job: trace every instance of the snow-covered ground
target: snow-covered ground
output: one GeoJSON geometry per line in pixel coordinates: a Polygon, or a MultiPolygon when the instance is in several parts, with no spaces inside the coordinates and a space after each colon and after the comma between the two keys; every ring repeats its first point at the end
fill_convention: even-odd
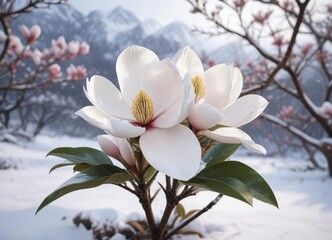
{"type": "MultiPolygon", "coordinates": [[[[48,175],[49,167],[62,160],[55,158],[45,158],[46,153],[53,148],[60,146],[88,146],[97,148],[96,141],[65,137],[55,137],[39,136],[34,143],[27,144],[23,148],[0,142],[0,158],[9,160],[17,165],[19,169],[0,170],[0,240],[92,240],[92,234],[82,227],[76,227],[72,221],[73,217],[82,211],[97,218],[111,217],[118,225],[138,214],[144,215],[136,198],[125,191],[115,186],[103,186],[93,189],[78,191],[64,196],[41,211],[38,215],[34,215],[36,209],[42,200],[53,190],[73,174],[71,168],[62,168],[48,175]]],[[[256,201],[253,208],[239,201],[225,197],[211,210],[196,221],[192,227],[203,232],[206,239],[259,240],[275,240],[279,239],[292,240],[307,240],[312,239],[327,240],[332,239],[332,179],[327,178],[327,172],[318,171],[304,172],[294,172],[289,170],[294,161],[287,159],[275,159],[239,156],[235,159],[242,161],[256,169],[268,182],[274,190],[279,203],[280,209],[256,201]]],[[[204,192],[195,197],[188,198],[183,204],[187,210],[201,208],[214,198],[216,194],[204,192]]],[[[162,198],[158,198],[153,207],[160,213],[163,206],[162,198]]]]}

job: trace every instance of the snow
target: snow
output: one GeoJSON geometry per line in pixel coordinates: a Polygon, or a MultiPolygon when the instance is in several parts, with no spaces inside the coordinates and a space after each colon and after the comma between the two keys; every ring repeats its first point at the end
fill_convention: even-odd
{"type": "MultiPolygon", "coordinates": [[[[62,161],[56,157],[44,157],[51,149],[61,146],[88,146],[97,148],[96,139],[81,139],[63,136],[38,136],[35,142],[22,144],[18,146],[7,143],[0,143],[0,159],[8,160],[17,165],[18,169],[1,170],[0,175],[0,239],[9,240],[27,239],[42,240],[70,240],[74,239],[91,240],[93,235],[83,227],[76,227],[72,221],[73,217],[80,213],[95,220],[97,225],[107,218],[116,225],[122,226],[128,221],[142,218],[143,214],[138,201],[134,196],[120,188],[110,185],[71,193],[57,200],[35,216],[34,214],[41,201],[52,191],[73,175],[71,167],[58,169],[49,175],[49,168],[56,163],[62,161]]],[[[218,204],[192,224],[189,228],[201,231],[206,239],[259,240],[268,239],[303,240],[316,239],[325,240],[332,239],[331,221],[332,217],[332,179],[328,178],[327,171],[320,171],[294,172],[290,170],[295,165],[301,164],[301,160],[250,157],[241,155],[234,158],[253,167],[268,181],[275,193],[280,205],[280,210],[266,204],[256,201],[253,208],[239,201],[224,196],[218,204]]],[[[186,199],[183,203],[186,211],[203,207],[216,197],[216,193],[200,192],[197,196],[186,199]]],[[[157,216],[161,213],[164,204],[161,193],[153,205],[157,216]]],[[[194,236],[187,237],[178,236],[174,239],[200,239],[194,236]]],[[[125,239],[120,233],[111,239],[116,240],[125,239]]]]}

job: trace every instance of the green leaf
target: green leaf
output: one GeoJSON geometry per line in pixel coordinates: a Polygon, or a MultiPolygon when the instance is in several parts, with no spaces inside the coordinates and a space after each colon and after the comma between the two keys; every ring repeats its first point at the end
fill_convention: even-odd
{"type": "Polygon", "coordinates": [[[177,214],[182,218],[180,219],[184,219],[185,215],[185,210],[182,204],[178,203],[176,207],[176,210],[177,214]]]}
{"type": "Polygon", "coordinates": [[[58,164],[52,167],[49,172],[50,173],[55,170],[62,167],[75,165],[75,163],[60,163],[62,164],[58,164]]]}
{"type": "Polygon", "coordinates": [[[85,147],[79,147],[75,148],[67,147],[61,147],[53,150],[46,155],[49,156],[55,156],[66,159],[67,160],[73,163],[79,164],[83,164],[83,163],[91,165],[106,164],[112,164],[111,160],[110,159],[106,154],[99,150],[91,148],[85,147]]]}
{"type": "Polygon", "coordinates": [[[124,173],[126,172],[122,169],[113,165],[107,164],[103,164],[101,165],[93,166],[69,179],[59,187],[52,193],[46,197],[37,209],[36,214],[43,208],[57,199],[71,192],[83,189],[92,188],[96,187],[108,182],[115,174],[124,173]]]}
{"type": "Polygon", "coordinates": [[[133,179],[133,176],[130,174],[126,172],[122,172],[120,173],[116,173],[114,174],[106,181],[107,183],[116,184],[124,183],[125,182],[133,179]]]}
{"type": "Polygon", "coordinates": [[[207,167],[224,161],[228,159],[241,145],[239,144],[228,144],[218,143],[211,147],[206,154],[202,157],[203,162],[207,163],[207,167]]]}
{"type": "Polygon", "coordinates": [[[247,186],[252,194],[253,197],[259,200],[272,205],[278,207],[278,203],[272,190],[268,184],[261,175],[258,174],[255,170],[244,164],[240,162],[236,161],[225,161],[206,168],[201,171],[198,176],[202,176],[210,178],[218,179],[221,177],[231,178],[239,180],[247,186]]]}
{"type": "Polygon", "coordinates": [[[144,176],[145,183],[146,182],[150,181],[153,176],[154,176],[157,171],[157,170],[152,167],[153,166],[148,166],[150,167],[145,171],[144,176]]]}
{"type": "Polygon", "coordinates": [[[73,168],[74,172],[81,172],[87,169],[93,165],[86,164],[84,163],[80,164],[76,164],[73,168]]]}
{"type": "Polygon", "coordinates": [[[239,180],[234,178],[227,177],[217,176],[210,177],[199,174],[200,175],[196,176],[183,184],[199,187],[225,195],[232,197],[249,204],[250,205],[252,205],[253,198],[252,194],[247,186],[239,180]]]}

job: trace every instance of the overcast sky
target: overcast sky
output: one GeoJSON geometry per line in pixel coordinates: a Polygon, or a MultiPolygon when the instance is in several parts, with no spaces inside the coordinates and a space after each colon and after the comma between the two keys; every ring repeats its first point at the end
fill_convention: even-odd
{"type": "Polygon", "coordinates": [[[190,14],[191,5],[185,0],[84,0],[69,0],[70,4],[83,13],[86,14],[93,10],[101,10],[108,11],[118,6],[122,6],[136,14],[137,17],[141,20],[152,18],[156,19],[158,21],[163,25],[171,22],[177,20],[184,22],[191,27],[194,24],[198,25],[204,23],[203,17],[197,14],[190,14]]]}

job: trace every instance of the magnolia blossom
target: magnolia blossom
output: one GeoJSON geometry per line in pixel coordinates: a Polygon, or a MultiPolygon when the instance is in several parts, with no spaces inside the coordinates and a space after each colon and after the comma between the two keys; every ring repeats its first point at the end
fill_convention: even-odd
{"type": "Polygon", "coordinates": [[[31,53],[31,57],[33,61],[35,64],[36,65],[40,65],[42,60],[43,55],[42,51],[41,53],[38,49],[36,49],[31,53]]]}
{"type": "Polygon", "coordinates": [[[61,36],[56,40],[52,40],[52,50],[55,56],[55,57],[60,58],[64,55],[67,49],[67,44],[64,37],[62,36],[61,36]]]}
{"type": "Polygon", "coordinates": [[[71,64],[67,69],[67,73],[70,79],[75,80],[77,80],[87,76],[87,72],[85,67],[83,66],[79,66],[75,67],[75,66],[71,64]]]}
{"type": "Polygon", "coordinates": [[[122,163],[125,167],[129,169],[135,166],[136,162],[134,154],[132,148],[127,140],[128,139],[112,137],[114,136],[107,134],[109,135],[100,135],[97,137],[98,143],[103,152],[107,153],[106,154],[122,163]]]}
{"type": "Polygon", "coordinates": [[[36,41],[39,37],[41,34],[41,29],[38,25],[34,25],[31,29],[28,29],[25,25],[21,25],[19,28],[23,36],[26,40],[28,43],[32,43],[36,41]]]}
{"type": "Polygon", "coordinates": [[[69,54],[75,56],[79,53],[80,45],[78,41],[72,41],[70,42],[69,42],[68,46],[68,50],[69,54]]]}
{"type": "Polygon", "coordinates": [[[83,42],[79,45],[79,50],[78,54],[83,55],[85,55],[89,53],[90,47],[88,44],[89,43],[83,42]]]}
{"type": "Polygon", "coordinates": [[[59,64],[52,64],[52,65],[48,67],[48,74],[51,80],[52,79],[58,78],[62,76],[61,67],[59,64]]]}
{"type": "Polygon", "coordinates": [[[177,54],[175,61],[181,73],[184,78],[190,78],[192,82],[192,88],[195,94],[195,103],[188,117],[190,123],[195,130],[217,141],[232,144],[243,144],[247,149],[261,153],[266,154],[266,150],[262,146],[257,144],[243,131],[237,128],[250,122],[259,116],[266,107],[268,103],[265,98],[258,95],[247,95],[239,98],[243,84],[243,79],[240,70],[232,65],[224,64],[215,65],[204,72],[202,64],[196,53],[187,46],[177,54]],[[217,125],[221,126],[217,129],[211,132],[209,129],[217,125]]]}
{"type": "Polygon", "coordinates": [[[12,35],[9,38],[9,43],[8,50],[12,53],[16,54],[20,54],[23,50],[24,48],[22,44],[20,39],[16,36],[12,35]]]}
{"type": "Polygon", "coordinates": [[[173,178],[181,180],[187,180],[194,176],[199,167],[201,153],[200,144],[192,131],[184,125],[179,124],[186,116],[188,101],[188,88],[184,88],[181,76],[173,62],[168,59],[160,61],[155,53],[143,47],[133,46],[123,51],[118,58],[116,64],[116,69],[121,93],[112,82],[100,76],[93,76],[87,83],[86,96],[94,106],[87,106],[78,111],[77,114],[93,125],[102,129],[113,136],[121,138],[134,138],[139,137],[139,145],[146,160],[156,169],[173,178]]]}

